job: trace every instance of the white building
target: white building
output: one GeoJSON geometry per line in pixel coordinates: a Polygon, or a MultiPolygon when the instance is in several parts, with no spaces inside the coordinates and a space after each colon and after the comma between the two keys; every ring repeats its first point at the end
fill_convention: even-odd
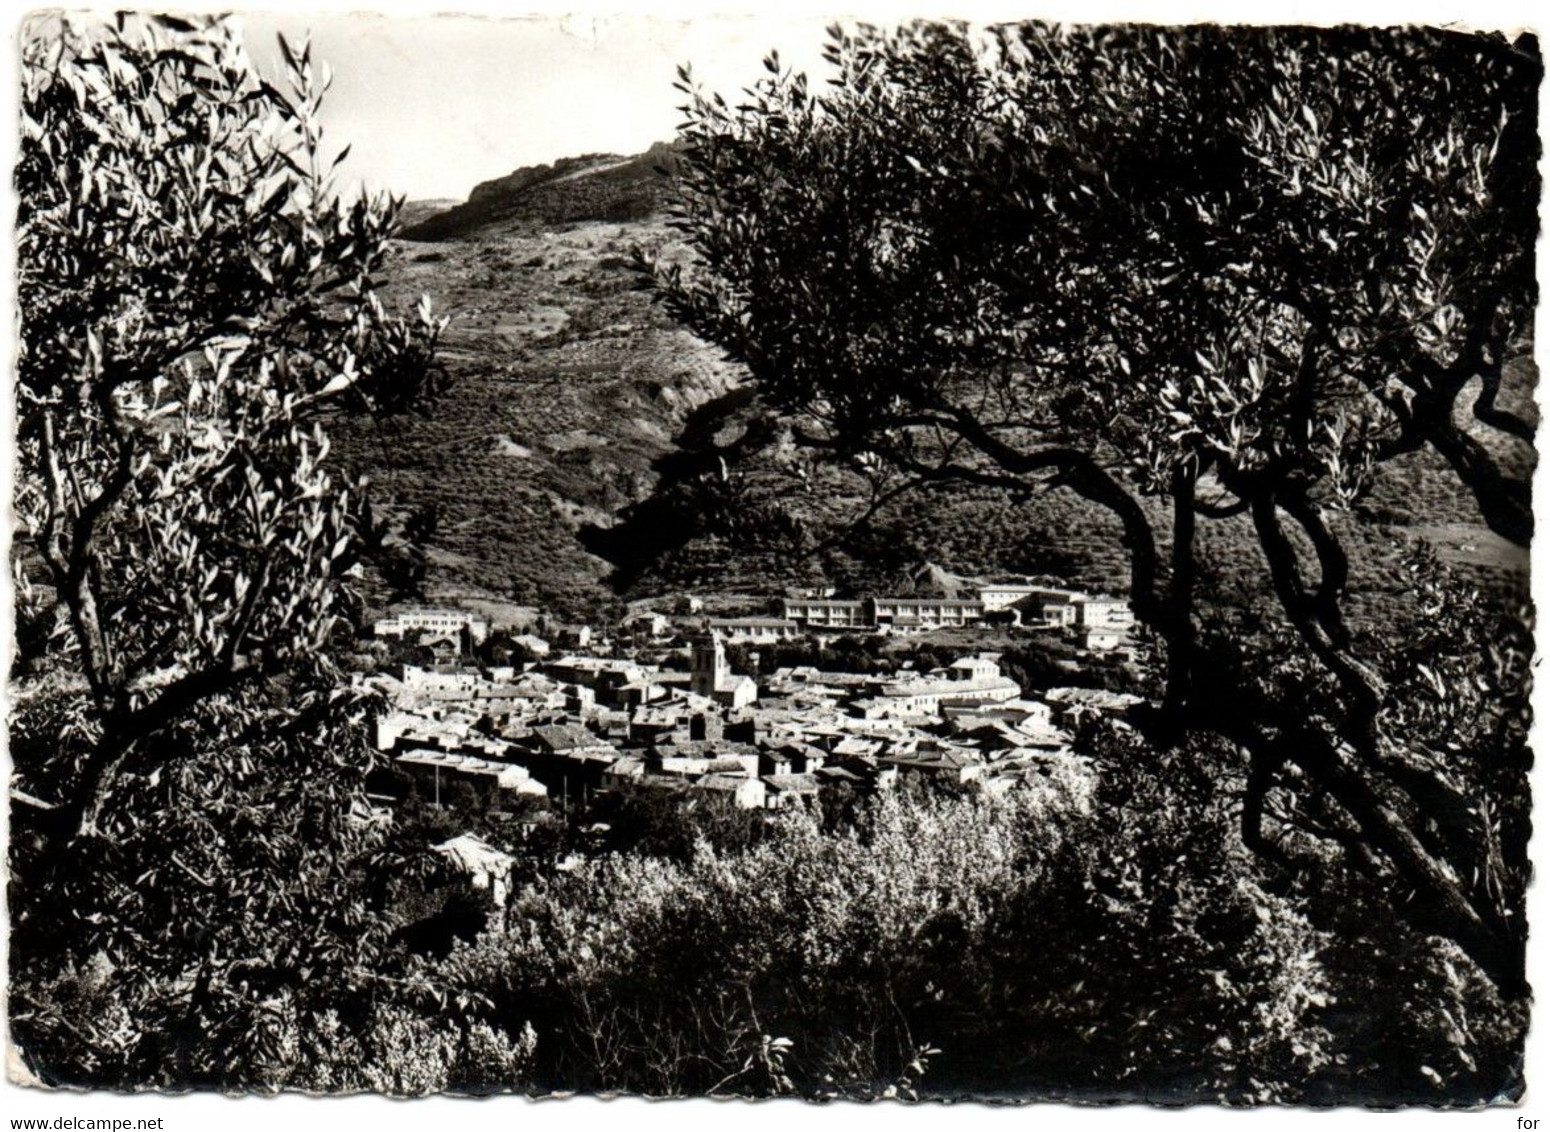
{"type": "Polygon", "coordinates": [[[785,619],[798,622],[809,629],[854,628],[870,628],[876,624],[868,602],[860,600],[838,600],[823,598],[788,598],[783,601],[782,611],[785,619]]]}
{"type": "Polygon", "coordinates": [[[471,693],[482,681],[477,672],[454,666],[444,666],[429,668],[405,664],[403,671],[402,687],[406,692],[431,694],[458,692],[471,693]]]}
{"type": "Polygon", "coordinates": [[[1021,581],[992,583],[981,586],[978,591],[980,600],[987,613],[1003,610],[1014,606],[1035,607],[1043,601],[1067,601],[1076,596],[1073,592],[1021,581]]]}
{"type": "Polygon", "coordinates": [[[691,784],[691,789],[727,799],[735,806],[742,809],[764,809],[767,804],[768,786],[759,778],[726,773],[711,773],[700,777],[691,784]]]}
{"type": "Polygon", "coordinates": [[[955,660],[948,666],[947,675],[952,681],[979,681],[992,680],[1001,677],[998,654],[988,653],[980,653],[973,657],[965,657],[955,660]]]}
{"type": "Polygon", "coordinates": [[[1002,675],[996,654],[983,653],[973,657],[960,658],[943,671],[930,676],[896,681],[885,685],[873,701],[872,718],[940,711],[943,704],[976,704],[1004,702],[1019,699],[1022,691],[1016,682],[1002,675]],[[891,711],[888,704],[896,705],[891,711]]]}
{"type": "Polygon", "coordinates": [[[475,644],[484,641],[489,633],[489,621],[465,611],[453,609],[420,608],[401,610],[373,624],[374,636],[400,638],[412,633],[443,634],[459,634],[466,631],[475,644]]]}
{"type": "Polygon", "coordinates": [[[919,598],[898,598],[887,597],[870,599],[875,622],[882,629],[927,631],[947,627],[960,627],[976,623],[983,619],[985,608],[979,599],[919,598]]]}
{"type": "Polygon", "coordinates": [[[1135,617],[1128,601],[1120,598],[1104,597],[1082,597],[1075,602],[1076,610],[1075,624],[1085,629],[1114,631],[1123,634],[1135,624],[1135,617]]]}
{"type": "Polygon", "coordinates": [[[795,622],[781,618],[759,617],[738,618],[711,618],[709,624],[711,631],[733,643],[764,643],[795,638],[802,635],[802,627],[795,622]]]}

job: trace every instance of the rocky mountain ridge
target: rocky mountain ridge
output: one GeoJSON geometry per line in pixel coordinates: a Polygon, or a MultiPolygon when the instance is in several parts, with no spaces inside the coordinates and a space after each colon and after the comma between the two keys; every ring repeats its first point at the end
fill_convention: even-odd
{"type": "Polygon", "coordinates": [[[403,239],[430,242],[466,238],[499,227],[560,224],[591,221],[626,223],[644,220],[659,211],[676,158],[675,144],[663,141],[636,155],[592,154],[558,159],[552,163],[518,168],[511,174],[475,185],[466,202],[425,217],[403,230],[403,239]]]}

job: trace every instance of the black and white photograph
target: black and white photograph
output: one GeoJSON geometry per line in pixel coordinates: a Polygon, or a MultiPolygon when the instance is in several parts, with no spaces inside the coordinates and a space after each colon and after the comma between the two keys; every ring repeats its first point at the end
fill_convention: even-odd
{"type": "MultiPolygon", "coordinates": [[[[1529,22],[1240,16],[1080,21],[1034,6],[989,20],[942,11],[643,14],[38,10],[12,20],[6,687],[6,1078],[40,1128],[186,1128],[173,1095],[420,1098],[491,1099],[455,1110],[506,1125],[534,1097],[549,1120],[592,1097],[777,1100],[783,1120],[967,1109],[1038,1102],[1019,1119],[1095,1106],[1475,1111],[1502,1131],[1536,1127],[1531,946],[1550,932],[1532,885],[1533,542],[1543,49],[1529,22]]],[[[350,1117],[324,1104],[262,1119],[320,1126],[350,1117]]]]}

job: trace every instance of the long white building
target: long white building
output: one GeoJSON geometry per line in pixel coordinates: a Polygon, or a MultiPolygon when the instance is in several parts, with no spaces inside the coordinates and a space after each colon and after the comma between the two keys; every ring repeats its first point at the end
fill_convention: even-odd
{"type": "Polygon", "coordinates": [[[400,638],[410,633],[455,634],[466,631],[475,643],[485,641],[490,629],[488,621],[466,611],[453,609],[419,608],[402,610],[374,622],[373,631],[375,636],[400,638]]]}
{"type": "Polygon", "coordinates": [[[865,629],[904,631],[962,627],[978,623],[991,614],[1014,609],[1021,624],[1079,628],[1117,633],[1127,631],[1135,622],[1127,600],[1095,596],[1022,581],[981,585],[975,598],[903,597],[870,597],[848,600],[806,597],[784,599],[781,619],[747,619],[751,624],[756,622],[763,635],[738,633],[736,639],[775,639],[785,633],[774,628],[784,622],[798,626],[801,631],[865,629]]]}

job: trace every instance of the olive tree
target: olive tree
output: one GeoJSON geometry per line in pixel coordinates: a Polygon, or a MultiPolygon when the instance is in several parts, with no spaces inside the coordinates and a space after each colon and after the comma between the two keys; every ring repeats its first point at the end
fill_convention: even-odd
{"type": "Polygon", "coordinates": [[[325,81],[305,49],[283,42],[283,77],[261,78],[225,21],[120,16],[115,22],[55,16],[30,23],[23,43],[17,227],[19,321],[15,555],[18,631],[11,744],[16,770],[12,853],[13,1021],[34,1065],[60,1079],[128,1084],[284,1084],[295,1067],[297,1031],[344,999],[367,1016],[381,1003],[362,959],[387,933],[354,876],[373,835],[364,813],[365,703],[338,679],[329,645],[356,612],[350,582],[362,540],[361,491],[331,465],[324,425],[331,413],[400,414],[436,391],[433,351],[442,326],[425,305],[408,321],[386,313],[373,285],[400,202],[338,194],[317,121],[325,81]]]}
{"type": "Polygon", "coordinates": [[[116,779],[157,756],[144,742],[195,704],[305,662],[323,649],[342,611],[340,576],[352,564],[351,493],[329,469],[321,416],[341,402],[376,411],[394,410],[421,388],[438,329],[424,309],[418,323],[387,317],[371,286],[397,209],[383,198],[341,202],[321,159],[317,112],[322,92],[307,51],[286,53],[289,93],[257,78],[234,35],[161,21],[112,28],[72,27],[30,38],[24,59],[22,144],[17,166],[19,303],[22,311],[18,382],[18,510],[26,553],[16,558],[24,594],[42,587],[64,623],[47,641],[84,684],[81,763],[73,782],[38,786],[69,813],[81,837],[111,831],[116,779]]]}
{"type": "Polygon", "coordinates": [[[1401,725],[1407,686],[1384,645],[1346,623],[1351,562],[1341,519],[1392,461],[1423,450],[1447,465],[1493,531],[1521,546],[1533,531],[1526,483],[1534,426],[1499,403],[1503,372],[1523,352],[1537,295],[1532,268],[1538,191],[1535,92],[1542,70],[1535,42],[1419,29],[1056,28],[1034,23],[983,29],[937,24],[831,31],[829,84],[820,91],[770,57],[767,75],[736,106],[680,77],[687,98],[675,214],[692,254],[656,271],[669,307],[744,364],[770,403],[801,420],[806,444],[909,479],[1071,490],[1118,519],[1131,564],[1130,601],[1167,653],[1160,738],[1197,728],[1222,736],[1250,759],[1243,827],[1249,841],[1295,873],[1340,860],[1393,891],[1396,911],[1453,940],[1505,986],[1521,986],[1526,827],[1523,775],[1523,648],[1506,642],[1488,698],[1509,726],[1483,751],[1474,733],[1434,737],[1454,750],[1441,755],[1401,725]],[[1202,632],[1197,529],[1204,523],[1247,523],[1287,645],[1260,650],[1293,665],[1267,679],[1229,643],[1202,632]]]}

